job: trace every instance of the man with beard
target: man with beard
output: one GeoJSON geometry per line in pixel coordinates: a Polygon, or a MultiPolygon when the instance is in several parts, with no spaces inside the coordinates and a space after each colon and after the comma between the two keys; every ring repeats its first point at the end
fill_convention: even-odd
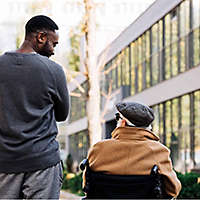
{"type": "Polygon", "coordinates": [[[47,16],[39,15],[30,19],[25,26],[26,33],[24,42],[18,50],[11,52],[7,52],[0,57],[0,199],[14,199],[18,198],[27,199],[58,199],[62,182],[62,168],[58,142],[55,139],[58,133],[56,121],[65,121],[69,112],[69,98],[65,75],[62,67],[49,59],[50,56],[54,54],[54,48],[58,43],[58,35],[56,31],[58,27],[54,21],[47,16]]]}

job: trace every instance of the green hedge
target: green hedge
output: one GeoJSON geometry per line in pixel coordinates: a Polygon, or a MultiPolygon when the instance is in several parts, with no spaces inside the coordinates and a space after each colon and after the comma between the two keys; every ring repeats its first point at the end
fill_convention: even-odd
{"type": "Polygon", "coordinates": [[[82,190],[82,173],[74,174],[76,175],[72,178],[68,179],[67,178],[68,171],[67,173],[66,168],[63,172],[63,182],[62,189],[67,190],[72,193],[79,194],[77,195],[83,196],[84,194],[84,192],[82,190]]]}
{"type": "Polygon", "coordinates": [[[68,181],[66,177],[67,177],[67,173],[68,173],[65,168],[63,171],[63,180],[62,189],[67,190],[69,186],[68,185],[68,181]]]}
{"type": "Polygon", "coordinates": [[[69,179],[68,183],[70,191],[73,193],[75,193],[82,196],[83,194],[84,196],[84,192],[82,190],[82,173],[80,173],[77,175],[74,176],[76,177],[69,179]]]}
{"type": "Polygon", "coordinates": [[[177,175],[182,185],[182,189],[178,197],[176,198],[180,199],[187,198],[200,199],[200,183],[197,183],[197,180],[199,176],[200,178],[200,174],[194,173],[191,172],[191,173],[182,174],[177,172],[177,175]]]}

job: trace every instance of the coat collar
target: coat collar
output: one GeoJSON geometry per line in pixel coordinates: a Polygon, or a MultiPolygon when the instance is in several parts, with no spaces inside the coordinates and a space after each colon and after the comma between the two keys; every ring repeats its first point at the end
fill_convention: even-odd
{"type": "Polygon", "coordinates": [[[149,139],[159,141],[159,137],[154,134],[153,132],[146,130],[142,128],[134,127],[119,127],[115,129],[114,130],[112,133],[112,138],[115,139],[132,139],[141,140],[145,140],[149,139]]]}

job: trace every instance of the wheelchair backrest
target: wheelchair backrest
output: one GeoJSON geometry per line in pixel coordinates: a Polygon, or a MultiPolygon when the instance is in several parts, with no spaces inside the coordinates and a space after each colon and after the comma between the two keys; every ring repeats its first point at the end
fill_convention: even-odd
{"type": "Polygon", "coordinates": [[[158,167],[155,165],[153,166],[150,175],[117,175],[105,174],[101,172],[96,172],[92,171],[90,167],[87,158],[80,165],[81,171],[86,167],[86,184],[83,189],[86,194],[86,199],[159,199],[164,198],[163,182],[162,177],[158,172],[158,167]]]}

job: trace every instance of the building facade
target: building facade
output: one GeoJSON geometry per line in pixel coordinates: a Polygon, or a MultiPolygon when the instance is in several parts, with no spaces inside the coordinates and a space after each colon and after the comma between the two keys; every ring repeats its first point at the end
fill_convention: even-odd
{"type": "MultiPolygon", "coordinates": [[[[200,168],[200,62],[200,0],[169,0],[167,1],[157,0],[138,18],[127,28],[99,55],[98,62],[104,69],[101,76],[101,89],[104,94],[110,94],[109,102],[102,95],[102,103],[101,108],[106,111],[104,118],[105,122],[103,126],[104,130],[101,138],[109,138],[116,124],[114,118],[115,109],[114,104],[120,101],[136,101],[144,103],[152,107],[155,113],[155,119],[153,125],[154,132],[160,136],[161,142],[170,148],[172,160],[176,170],[186,172],[196,168],[200,168]]],[[[87,120],[85,116],[85,104],[84,98],[78,98],[72,97],[72,105],[71,122],[68,127],[69,131],[69,135],[68,139],[70,144],[69,152],[73,154],[79,162],[87,153],[88,143],[87,120]]]]}

